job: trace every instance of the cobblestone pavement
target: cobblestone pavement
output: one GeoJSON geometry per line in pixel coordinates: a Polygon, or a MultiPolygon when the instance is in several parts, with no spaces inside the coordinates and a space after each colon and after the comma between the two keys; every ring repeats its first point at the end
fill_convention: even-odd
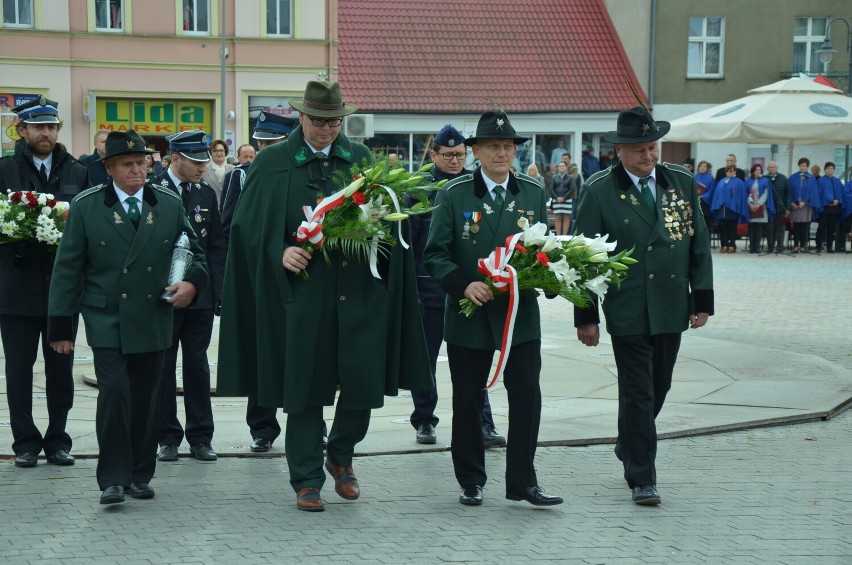
{"type": "MultiPolygon", "coordinates": [[[[542,384],[546,399],[541,438],[552,446],[539,448],[536,464],[542,486],[567,502],[549,510],[503,499],[503,449],[487,452],[492,478],[485,490],[485,504],[479,508],[459,506],[449,453],[439,449],[449,440],[450,400],[446,363],[439,364],[441,424],[438,451],[423,452],[413,443],[413,430],[406,423],[410,399],[389,399],[386,408],[375,412],[371,429],[354,464],[364,493],[358,502],[342,501],[326,483],[327,512],[314,515],[297,511],[279,443],[267,457],[247,457],[243,399],[216,399],[217,446],[232,455],[210,465],[187,459],[157,466],[154,501],[132,500],[116,507],[100,507],[95,479],[93,424],[95,390],[78,382],[72,418],[77,466],[63,469],[41,463],[34,469],[15,469],[10,458],[0,456],[0,494],[4,523],[0,530],[0,562],[26,563],[58,558],[67,563],[221,563],[248,562],[349,563],[704,563],[852,564],[852,410],[825,421],[662,440],[657,461],[663,506],[649,509],[632,504],[610,444],[571,447],[555,444],[574,437],[604,440],[615,431],[610,347],[582,348],[574,340],[570,306],[554,299],[543,309],[546,349],[542,384]]],[[[753,256],[715,254],[717,312],[704,329],[687,332],[672,394],[660,418],[661,430],[689,436],[689,430],[771,418],[808,419],[808,414],[833,414],[852,394],[852,359],[850,309],[852,255],[753,256]]],[[[5,396],[0,394],[0,454],[11,452],[5,396]]],[[[492,398],[501,431],[508,423],[504,390],[497,389],[492,398]]],[[[39,425],[45,426],[43,376],[37,377],[35,402],[39,425]]]]}
{"type": "Polygon", "coordinates": [[[661,507],[634,506],[610,446],[539,448],[537,459],[540,481],[550,493],[563,495],[567,503],[547,510],[503,499],[503,450],[488,451],[487,464],[493,475],[486,487],[483,507],[460,506],[448,452],[356,458],[354,467],[362,486],[362,499],[351,503],[337,497],[329,480],[323,491],[328,506],[324,514],[297,511],[283,458],[226,458],[213,465],[187,460],[158,466],[154,500],[136,500],[101,508],[93,481],[95,460],[85,459],[70,469],[41,465],[34,469],[16,469],[8,464],[0,465],[4,523],[0,531],[0,554],[5,563],[34,563],[57,558],[64,563],[375,563],[478,563],[699,564],[852,564],[852,489],[850,483],[852,411],[828,421],[661,441],[658,460],[661,507]]]}

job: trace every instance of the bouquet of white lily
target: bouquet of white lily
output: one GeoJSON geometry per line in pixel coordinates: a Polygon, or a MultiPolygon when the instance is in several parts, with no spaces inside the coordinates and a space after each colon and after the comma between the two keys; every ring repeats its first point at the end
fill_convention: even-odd
{"type": "MultiPolygon", "coordinates": [[[[516,291],[522,293],[540,290],[547,294],[560,296],[581,307],[590,306],[592,293],[603,301],[609,284],[619,284],[626,277],[629,266],[638,262],[631,257],[633,249],[625,250],[615,255],[609,255],[616,248],[616,242],[607,242],[608,235],[598,236],[593,239],[581,235],[569,236],[557,236],[550,234],[546,223],[536,223],[531,226],[524,220],[523,231],[508,238],[504,247],[498,248],[487,258],[480,259],[478,269],[486,278],[486,282],[497,292],[511,291],[513,283],[516,291]]],[[[462,313],[468,317],[472,317],[479,308],[468,299],[461,299],[460,304],[462,313]]]]}

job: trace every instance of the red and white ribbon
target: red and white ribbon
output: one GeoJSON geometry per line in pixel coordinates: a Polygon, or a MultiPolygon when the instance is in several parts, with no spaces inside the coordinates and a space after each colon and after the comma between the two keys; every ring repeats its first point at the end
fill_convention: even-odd
{"type": "Polygon", "coordinates": [[[485,388],[491,388],[499,379],[505,368],[511,347],[518,304],[518,291],[517,274],[514,268],[508,264],[515,250],[515,246],[524,234],[520,232],[506,237],[505,247],[498,247],[486,258],[478,259],[478,271],[491,279],[496,289],[503,292],[509,291],[509,303],[504,326],[497,366],[493,375],[485,388]]]}
{"type": "Polygon", "coordinates": [[[301,243],[307,241],[320,248],[324,239],[321,222],[325,214],[330,210],[343,203],[345,196],[345,189],[337,192],[325,198],[318,203],[316,209],[309,206],[304,206],[303,209],[307,221],[303,221],[297,230],[296,235],[296,240],[301,243]]]}

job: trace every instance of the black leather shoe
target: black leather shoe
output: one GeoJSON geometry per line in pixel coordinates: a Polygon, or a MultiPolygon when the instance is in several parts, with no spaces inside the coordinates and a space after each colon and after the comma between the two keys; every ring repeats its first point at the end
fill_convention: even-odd
{"type": "Polygon", "coordinates": [[[15,466],[25,468],[35,467],[37,465],[38,457],[38,453],[33,451],[27,451],[29,452],[24,452],[17,455],[15,461],[15,466]]]}
{"type": "Polygon", "coordinates": [[[155,497],[155,491],[146,483],[131,483],[129,488],[128,493],[131,497],[138,499],[149,499],[155,497]]]}
{"type": "Polygon", "coordinates": [[[419,444],[436,444],[436,435],[434,426],[430,424],[421,424],[416,431],[416,442],[419,444]]]}
{"type": "Polygon", "coordinates": [[[271,449],[272,441],[266,438],[258,437],[253,439],[250,448],[252,452],[267,452],[271,449]]]}
{"type": "Polygon", "coordinates": [[[161,445],[157,456],[157,460],[163,462],[163,461],[167,462],[178,461],[179,457],[178,452],[178,446],[171,444],[161,445]]]}
{"type": "Polygon", "coordinates": [[[61,449],[54,453],[47,456],[47,462],[54,465],[65,466],[74,465],[76,459],[66,451],[61,449]]]}
{"type": "Polygon", "coordinates": [[[216,461],[218,457],[210,444],[199,444],[190,445],[190,452],[193,457],[201,461],[210,462],[216,461]]]}
{"type": "Polygon", "coordinates": [[[466,505],[481,505],[483,500],[483,487],[479,485],[472,485],[464,487],[459,499],[459,503],[466,505]]]}
{"type": "Polygon", "coordinates": [[[656,489],[655,485],[645,485],[641,486],[632,487],[632,499],[636,504],[653,506],[661,504],[661,499],[656,489]]]}
{"type": "Polygon", "coordinates": [[[108,504],[123,503],[125,500],[123,485],[112,485],[104,489],[100,498],[100,505],[108,504]]]}
{"type": "Polygon", "coordinates": [[[546,506],[557,505],[563,503],[563,499],[558,496],[547,495],[540,486],[532,486],[528,487],[507,489],[506,498],[510,500],[517,501],[524,500],[536,506],[546,506]]]}
{"type": "Polygon", "coordinates": [[[505,447],[507,443],[505,438],[498,434],[494,426],[490,424],[482,424],[482,432],[483,442],[485,447],[505,447]]]}

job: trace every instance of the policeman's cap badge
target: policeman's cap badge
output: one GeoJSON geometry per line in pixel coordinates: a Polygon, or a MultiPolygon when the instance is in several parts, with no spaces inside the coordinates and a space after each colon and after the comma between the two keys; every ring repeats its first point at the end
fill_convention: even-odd
{"type": "Polygon", "coordinates": [[[47,101],[45,97],[42,95],[40,95],[38,101],[39,105],[44,106],[48,105],[47,104],[47,101]]]}

